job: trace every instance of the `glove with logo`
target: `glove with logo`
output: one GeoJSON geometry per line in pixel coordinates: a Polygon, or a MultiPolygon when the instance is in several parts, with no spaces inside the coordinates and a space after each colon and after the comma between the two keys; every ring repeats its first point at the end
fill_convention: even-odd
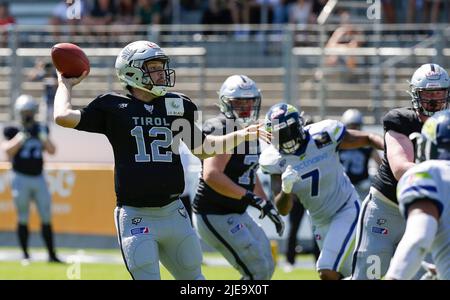
{"type": "Polygon", "coordinates": [[[250,205],[260,210],[260,214],[259,218],[262,219],[267,215],[271,221],[275,224],[276,230],[279,236],[282,236],[284,231],[285,226],[284,222],[276,209],[271,202],[263,199],[259,197],[250,191],[247,191],[245,195],[240,199],[250,205]]]}
{"type": "Polygon", "coordinates": [[[300,177],[298,173],[295,169],[293,169],[291,165],[288,165],[286,169],[283,173],[281,177],[282,181],[282,191],[286,194],[288,194],[292,192],[293,185],[298,181],[300,180],[300,177]]]}

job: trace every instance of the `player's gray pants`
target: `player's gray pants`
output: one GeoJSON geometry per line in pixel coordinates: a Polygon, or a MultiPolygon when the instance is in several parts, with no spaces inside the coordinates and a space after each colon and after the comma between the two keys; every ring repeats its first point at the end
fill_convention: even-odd
{"type": "Polygon", "coordinates": [[[190,280],[205,279],[201,273],[202,253],[199,239],[191,225],[189,217],[182,203],[179,199],[163,207],[147,208],[141,208],[126,206],[115,208],[115,221],[119,243],[126,266],[133,279],[148,280],[160,280],[160,273],[159,260],[177,280],[190,280]]]}
{"type": "Polygon", "coordinates": [[[395,250],[403,235],[406,226],[404,218],[401,215],[398,206],[393,202],[388,199],[372,186],[369,195],[364,200],[358,222],[356,247],[353,256],[352,279],[379,279],[386,274],[392,257],[393,257],[395,250]]]}
{"type": "Polygon", "coordinates": [[[35,176],[26,175],[15,171],[11,171],[12,194],[18,213],[18,220],[20,224],[28,224],[30,205],[31,201],[34,200],[42,223],[47,225],[51,220],[51,196],[48,189],[47,183],[43,174],[35,176]]]}
{"type": "Polygon", "coordinates": [[[196,214],[196,224],[199,234],[205,242],[216,249],[226,258],[228,262],[242,274],[243,279],[258,280],[267,280],[271,279],[275,267],[271,251],[270,243],[266,235],[260,226],[246,213],[240,214],[214,215],[210,214],[206,215],[196,214]]]}

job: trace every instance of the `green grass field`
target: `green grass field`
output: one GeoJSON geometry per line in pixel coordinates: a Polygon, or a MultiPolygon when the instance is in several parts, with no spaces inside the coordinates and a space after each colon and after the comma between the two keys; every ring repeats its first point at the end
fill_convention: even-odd
{"type": "MultiPolygon", "coordinates": [[[[22,266],[20,261],[0,261],[0,280],[32,280],[36,279],[49,280],[65,280],[77,277],[82,280],[102,280],[106,279],[115,280],[126,280],[131,279],[124,265],[111,263],[82,263],[76,266],[68,264],[52,264],[44,262],[33,262],[26,266],[22,266]]],[[[230,267],[224,266],[209,266],[205,265],[201,267],[206,279],[227,280],[239,279],[240,275],[237,271],[230,267]]],[[[295,269],[289,273],[285,273],[282,269],[277,267],[273,277],[274,280],[318,279],[317,273],[311,269],[295,269]]],[[[116,254],[116,250],[85,250],[86,254],[93,253],[116,254]]],[[[162,279],[174,279],[162,265],[161,270],[161,275],[162,279]]],[[[304,255],[297,258],[301,260],[313,259],[308,255],[304,255]]],[[[211,257],[218,256],[218,254],[205,254],[205,257],[211,257]]],[[[59,253],[62,253],[70,250],[63,250],[59,253]]],[[[71,253],[75,252],[71,249],[71,253]]]]}

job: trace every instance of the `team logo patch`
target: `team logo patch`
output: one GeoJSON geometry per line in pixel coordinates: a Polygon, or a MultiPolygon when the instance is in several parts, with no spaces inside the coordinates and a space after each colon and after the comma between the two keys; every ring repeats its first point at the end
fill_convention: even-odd
{"type": "Polygon", "coordinates": [[[286,164],[286,159],[282,159],[279,163],[280,168],[283,168],[286,164]]]}
{"type": "Polygon", "coordinates": [[[123,109],[127,107],[128,105],[128,103],[121,103],[117,106],[122,109],[123,109]]]}
{"type": "Polygon", "coordinates": [[[230,225],[234,223],[234,218],[233,217],[229,217],[227,220],[227,224],[230,225]]]}
{"type": "Polygon", "coordinates": [[[274,119],[284,114],[286,112],[283,109],[279,108],[278,108],[274,110],[271,114],[270,118],[273,119],[274,119]]]}
{"type": "Polygon", "coordinates": [[[382,218],[378,218],[380,219],[377,219],[376,224],[378,225],[382,225],[386,224],[387,220],[382,218]]]}
{"type": "Polygon", "coordinates": [[[234,234],[243,228],[244,228],[244,225],[240,223],[238,224],[232,228],[230,230],[231,234],[234,234]]]}
{"type": "Polygon", "coordinates": [[[182,217],[187,218],[187,214],[185,208],[183,207],[179,207],[178,210],[179,213],[182,217]]]}
{"type": "Polygon", "coordinates": [[[387,228],[377,227],[373,226],[372,228],[372,232],[375,233],[379,234],[386,235],[388,234],[388,230],[387,228]]]}
{"type": "Polygon", "coordinates": [[[133,218],[132,219],[132,223],[133,225],[137,225],[142,221],[142,217],[135,217],[133,218]]]}
{"type": "Polygon", "coordinates": [[[151,114],[152,114],[154,107],[155,106],[151,105],[144,104],[144,108],[151,114]]]}
{"type": "Polygon", "coordinates": [[[183,116],[184,114],[184,112],[183,99],[179,98],[167,98],[165,102],[166,109],[168,117],[169,116],[183,116]]]}
{"type": "Polygon", "coordinates": [[[327,133],[329,132],[323,132],[313,135],[313,138],[316,145],[319,149],[329,145],[333,143],[332,142],[330,135],[327,133]]]}
{"type": "Polygon", "coordinates": [[[149,232],[149,228],[147,227],[137,227],[139,228],[135,228],[131,229],[131,235],[133,235],[148,234],[149,232]]]}

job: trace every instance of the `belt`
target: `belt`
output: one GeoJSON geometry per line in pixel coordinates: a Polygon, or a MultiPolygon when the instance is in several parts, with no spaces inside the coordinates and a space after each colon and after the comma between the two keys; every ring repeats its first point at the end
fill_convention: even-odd
{"type": "Polygon", "coordinates": [[[371,198],[375,197],[380,200],[392,207],[394,208],[398,208],[398,204],[396,204],[396,203],[385,196],[378,190],[372,186],[370,189],[370,193],[373,197],[371,198]]]}
{"type": "MultiPolygon", "coordinates": [[[[172,195],[161,197],[163,196],[155,196],[151,198],[156,198],[160,199],[165,198],[165,200],[161,201],[162,203],[162,205],[154,206],[141,206],[144,207],[160,207],[165,206],[170,203],[180,198],[180,194],[172,194],[172,195]]],[[[116,206],[120,208],[123,206],[122,202],[123,202],[122,200],[121,203],[116,204],[118,205],[116,206]]],[[[142,207],[140,206],[135,206],[138,207],[142,207]]],[[[127,205],[125,206],[129,206],[131,205],[127,205]]]]}

